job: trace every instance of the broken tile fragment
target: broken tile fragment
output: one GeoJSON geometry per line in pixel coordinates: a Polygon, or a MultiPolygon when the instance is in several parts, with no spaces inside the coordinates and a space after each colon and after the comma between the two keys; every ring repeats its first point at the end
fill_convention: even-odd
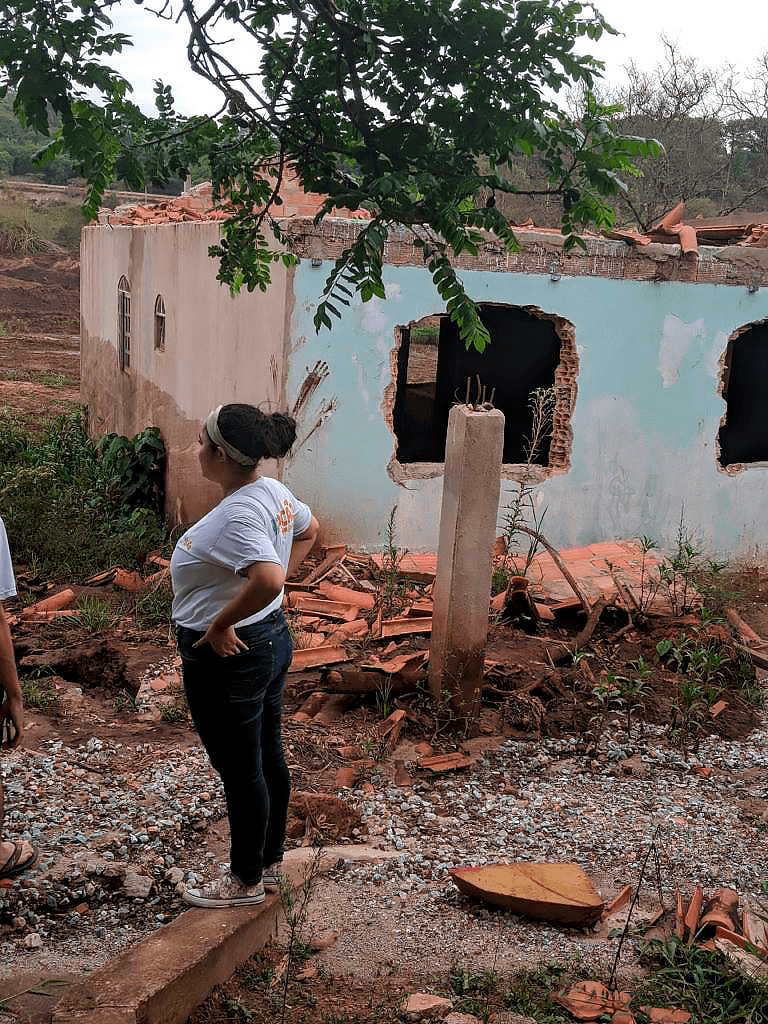
{"type": "Polygon", "coordinates": [[[288,594],[288,605],[300,612],[320,615],[340,621],[351,621],[358,618],[360,609],[357,605],[315,597],[311,595],[299,593],[288,594]]]}
{"type": "Polygon", "coordinates": [[[328,726],[339,719],[346,709],[355,701],[356,697],[354,694],[346,693],[340,694],[331,694],[326,696],[326,699],[322,706],[312,719],[312,723],[316,725],[328,726]]]}
{"type": "Polygon", "coordinates": [[[718,926],[731,931],[737,931],[739,895],[735,890],[728,888],[720,888],[703,908],[698,926],[701,938],[710,938],[718,926]]]}
{"type": "Polygon", "coordinates": [[[648,1016],[649,1024],[687,1024],[691,1019],[691,1015],[688,1011],[681,1009],[656,1008],[645,1006],[639,1008],[648,1016]]]}
{"type": "Polygon", "coordinates": [[[443,754],[426,756],[421,758],[418,763],[419,767],[432,771],[434,774],[438,774],[465,768],[470,767],[471,763],[471,759],[465,755],[457,753],[451,753],[449,754],[443,754]]]}
{"type": "Polygon", "coordinates": [[[337,769],[336,776],[336,784],[337,788],[345,788],[352,789],[356,787],[366,771],[371,769],[375,763],[369,759],[363,759],[346,765],[341,766],[337,769]]]}
{"type": "Polygon", "coordinates": [[[302,671],[306,669],[351,660],[344,647],[326,645],[318,647],[294,649],[289,672],[302,671]]]}
{"type": "Polygon", "coordinates": [[[114,585],[121,589],[131,592],[136,592],[144,588],[144,581],[140,573],[135,571],[130,571],[120,568],[116,568],[113,580],[114,585]]]}
{"type": "Polygon", "coordinates": [[[384,620],[381,625],[381,631],[380,635],[384,638],[406,635],[431,633],[432,629],[432,618],[410,618],[406,616],[402,616],[384,620]]]}
{"type": "Polygon", "coordinates": [[[552,993],[550,999],[562,1006],[578,1020],[587,1021],[597,1020],[602,1015],[612,1010],[613,1004],[607,987],[600,982],[588,980],[574,983],[566,994],[552,993]]]}
{"type": "Polygon", "coordinates": [[[607,917],[621,909],[630,902],[634,893],[634,888],[627,883],[619,892],[605,907],[602,914],[603,918],[607,917]]]}
{"type": "Polygon", "coordinates": [[[426,1019],[444,1019],[454,1006],[452,1000],[426,993],[412,993],[407,998],[403,1007],[402,1014],[406,1020],[415,1022],[426,1019]]]}
{"type": "Polygon", "coordinates": [[[22,610],[19,617],[21,620],[32,618],[41,614],[50,612],[63,610],[69,608],[75,602],[76,598],[75,591],[70,588],[66,588],[29,606],[22,610]]]}
{"type": "Polygon", "coordinates": [[[703,894],[701,886],[697,885],[694,890],[689,906],[684,919],[685,926],[689,933],[689,945],[692,941],[697,930],[703,899],[703,894]]]}
{"type": "Polygon", "coordinates": [[[591,882],[579,865],[571,863],[523,863],[515,864],[492,864],[481,867],[461,868],[452,871],[452,877],[458,888],[465,894],[505,908],[526,917],[575,926],[593,925],[603,912],[603,903],[591,882]]]}
{"type": "Polygon", "coordinates": [[[358,591],[351,588],[333,584],[322,582],[317,584],[317,592],[323,597],[329,600],[344,603],[368,610],[373,609],[375,602],[375,595],[362,591],[358,591]]]}
{"type": "Polygon", "coordinates": [[[418,651],[397,655],[393,658],[383,659],[374,655],[361,664],[361,669],[373,669],[390,674],[403,671],[409,668],[416,668],[424,664],[429,658],[429,651],[418,651]]]}

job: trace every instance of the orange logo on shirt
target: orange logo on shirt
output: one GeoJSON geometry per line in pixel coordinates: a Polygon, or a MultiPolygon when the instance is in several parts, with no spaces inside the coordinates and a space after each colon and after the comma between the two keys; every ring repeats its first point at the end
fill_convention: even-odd
{"type": "Polygon", "coordinates": [[[289,533],[292,529],[294,521],[294,514],[292,506],[288,500],[284,499],[282,508],[277,515],[277,522],[279,530],[283,534],[289,533]]]}

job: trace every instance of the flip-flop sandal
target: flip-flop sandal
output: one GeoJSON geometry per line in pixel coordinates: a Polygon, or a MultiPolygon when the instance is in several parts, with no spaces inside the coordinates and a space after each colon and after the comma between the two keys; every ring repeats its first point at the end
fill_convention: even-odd
{"type": "Polygon", "coordinates": [[[4,864],[0,865],[0,880],[16,876],[30,867],[37,861],[38,853],[30,844],[25,841],[13,841],[13,851],[4,864]]]}

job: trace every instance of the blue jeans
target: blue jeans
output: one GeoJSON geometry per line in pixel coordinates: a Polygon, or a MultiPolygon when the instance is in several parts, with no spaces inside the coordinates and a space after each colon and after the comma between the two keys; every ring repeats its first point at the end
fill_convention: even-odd
{"type": "Polygon", "coordinates": [[[248,645],[248,650],[227,658],[217,655],[209,644],[194,649],[192,645],[204,634],[185,627],[177,627],[177,642],[182,661],[183,680],[191,716],[212,765],[221,778],[225,792],[231,839],[231,870],[246,886],[259,882],[263,869],[282,857],[291,781],[284,755],[281,730],[282,701],[285,679],[292,655],[292,639],[282,611],[278,610],[257,623],[237,629],[238,636],[248,645]]]}

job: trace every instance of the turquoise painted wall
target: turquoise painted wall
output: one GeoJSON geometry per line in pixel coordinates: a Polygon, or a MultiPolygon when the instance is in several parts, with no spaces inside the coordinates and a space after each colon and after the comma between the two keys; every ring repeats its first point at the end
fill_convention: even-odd
{"type": "MultiPolygon", "coordinates": [[[[604,539],[648,535],[666,547],[673,545],[683,505],[686,527],[709,555],[761,557],[768,547],[768,466],[754,466],[738,474],[724,474],[716,465],[716,437],[725,406],[718,393],[719,363],[730,334],[742,325],[768,318],[768,288],[750,296],[746,287],[574,277],[552,282],[548,276],[467,271],[461,277],[475,300],[535,306],[573,322],[579,358],[578,393],[572,418],[573,440],[570,470],[541,484],[535,494],[540,509],[546,508],[543,531],[556,546],[573,547],[604,539]]],[[[385,388],[392,383],[392,359],[396,327],[444,309],[427,273],[416,267],[386,267],[387,299],[352,305],[330,331],[315,335],[311,316],[331,264],[313,269],[307,259],[296,270],[286,393],[292,401],[308,369],[323,360],[330,371],[301,416],[300,439],[316,424],[323,403],[333,403],[332,411],[297,451],[286,471],[286,479],[296,492],[310,502],[324,525],[324,535],[364,550],[382,549],[390,510],[396,505],[397,544],[414,552],[436,551],[443,478],[408,480],[398,485],[387,471],[396,443],[384,417],[385,388]]],[[[502,507],[509,501],[511,481],[502,481],[502,507]]],[[[755,384],[768,394],[768,381],[755,384]]]]}

